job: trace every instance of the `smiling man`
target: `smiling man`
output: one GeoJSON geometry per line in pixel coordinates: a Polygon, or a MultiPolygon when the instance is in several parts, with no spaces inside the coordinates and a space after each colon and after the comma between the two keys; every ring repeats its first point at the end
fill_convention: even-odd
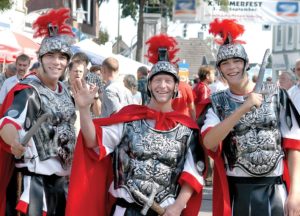
{"type": "Polygon", "coordinates": [[[217,36],[221,36],[216,65],[217,68],[228,83],[229,89],[211,95],[211,106],[206,113],[204,125],[201,130],[204,144],[208,149],[215,162],[214,191],[222,191],[213,197],[213,210],[215,216],[248,216],[255,215],[268,216],[299,215],[300,209],[300,158],[299,121],[300,117],[298,113],[291,111],[291,102],[287,96],[287,92],[272,83],[263,83],[262,88],[264,95],[253,92],[255,84],[250,80],[247,71],[249,62],[247,54],[241,42],[235,38],[244,32],[244,28],[234,20],[216,20],[210,24],[210,32],[217,36]],[[288,192],[285,184],[289,181],[284,177],[290,177],[290,187],[288,192]],[[289,171],[285,167],[284,157],[288,161],[289,171]]]}
{"type": "Polygon", "coordinates": [[[5,210],[7,215],[17,215],[16,209],[26,215],[56,215],[60,216],[64,215],[66,200],[68,182],[66,177],[70,174],[70,171],[76,139],[75,134],[74,123],[76,118],[74,102],[68,90],[58,79],[64,74],[71,56],[70,43],[71,40],[69,36],[73,35],[70,27],[63,23],[69,16],[69,10],[64,8],[59,10],[52,10],[38,18],[34,25],[36,29],[35,36],[45,36],[41,44],[38,54],[39,61],[41,66],[37,74],[33,74],[29,75],[18,83],[8,94],[1,110],[0,134],[3,141],[0,145],[0,215],[4,215],[5,210]],[[28,143],[20,143],[24,137],[36,123],[41,116],[46,113],[50,115],[33,134],[28,143]],[[17,185],[14,184],[15,178],[10,178],[14,170],[20,178],[17,185]],[[59,33],[62,27],[64,34],[59,33]],[[6,209],[4,203],[7,197],[6,209]],[[55,17],[61,20],[53,20],[55,17]],[[15,197],[20,189],[18,197],[15,197]],[[62,26],[57,25],[59,22],[62,26]]]}
{"type": "MultiPolygon", "coordinates": [[[[82,133],[78,142],[73,163],[68,202],[67,215],[80,215],[84,213],[91,216],[102,215],[140,215],[145,203],[139,198],[144,197],[150,197],[149,202],[155,201],[165,211],[165,215],[180,215],[184,210],[188,211],[185,215],[194,216],[198,215],[200,200],[194,202],[194,206],[190,208],[188,202],[191,198],[200,197],[202,192],[204,165],[204,151],[198,143],[197,125],[189,117],[174,111],[172,107],[172,100],[177,94],[179,78],[175,66],[164,56],[156,48],[156,61],[147,79],[148,93],[150,100],[148,106],[130,105],[125,107],[109,118],[98,119],[93,121],[88,113],[89,106],[93,101],[95,91],[89,91],[85,83],[78,79],[74,89],[74,97],[80,112],[81,129],[82,133]],[[103,174],[113,170],[114,180],[109,188],[109,194],[116,198],[115,208],[110,213],[108,206],[98,200],[107,198],[106,189],[99,185],[112,182],[105,178],[103,174]],[[107,161],[113,154],[114,168],[107,161]],[[89,159],[81,157],[85,155],[93,161],[87,165],[89,159]],[[87,197],[94,197],[91,202],[87,197]],[[75,203],[82,204],[75,207],[75,203]],[[89,182],[95,182],[94,186],[89,182]],[[80,183],[84,181],[84,186],[80,183]]],[[[143,213],[148,216],[159,214],[151,208],[143,213]]],[[[156,36],[160,41],[169,40],[174,41],[169,36],[156,36]]]]}

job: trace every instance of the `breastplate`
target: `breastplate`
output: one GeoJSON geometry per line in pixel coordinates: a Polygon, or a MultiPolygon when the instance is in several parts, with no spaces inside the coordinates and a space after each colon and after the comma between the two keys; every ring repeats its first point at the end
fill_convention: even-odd
{"type": "MultiPolygon", "coordinates": [[[[247,173],[254,176],[265,176],[275,169],[284,154],[281,144],[281,137],[279,127],[279,111],[278,88],[273,85],[264,86],[263,96],[264,98],[261,107],[253,111],[248,112],[244,114],[225,139],[223,143],[223,152],[228,162],[229,168],[230,169],[237,167],[241,168],[247,173]]],[[[216,94],[212,95],[213,108],[219,117],[221,121],[223,120],[233,113],[243,102],[238,101],[229,95],[225,90],[216,94]]]]}
{"type": "Polygon", "coordinates": [[[154,200],[159,203],[169,197],[176,197],[177,193],[178,185],[177,181],[183,169],[190,138],[192,133],[192,130],[180,124],[170,131],[159,131],[150,127],[144,120],[127,123],[124,127],[124,134],[121,143],[115,151],[114,160],[115,182],[115,188],[124,187],[136,202],[142,204],[136,194],[141,193],[148,197],[155,195],[154,200]]]}
{"type": "MultiPolygon", "coordinates": [[[[42,124],[40,128],[37,132],[33,137],[38,152],[39,158],[42,161],[49,159],[51,157],[57,157],[61,160],[62,167],[66,169],[71,166],[75,144],[76,139],[75,130],[74,124],[76,119],[75,107],[72,99],[69,92],[65,86],[61,84],[62,88],[61,92],[55,92],[51,90],[43,85],[37,80],[27,79],[25,84],[31,85],[36,91],[39,96],[41,109],[40,107],[40,112],[36,118],[45,113],[51,113],[52,117],[42,124]]],[[[32,119],[31,121],[36,121],[36,119],[32,119]]],[[[30,120],[27,117],[26,121],[30,120]]]]}

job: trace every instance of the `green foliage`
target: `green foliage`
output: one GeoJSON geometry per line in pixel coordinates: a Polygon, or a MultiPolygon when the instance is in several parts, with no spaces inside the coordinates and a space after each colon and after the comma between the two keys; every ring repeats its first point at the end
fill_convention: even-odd
{"type": "Polygon", "coordinates": [[[122,14],[122,18],[128,17],[129,16],[134,20],[136,21],[138,11],[139,7],[139,1],[137,0],[119,0],[120,5],[121,3],[122,14]]]}
{"type": "MultiPolygon", "coordinates": [[[[122,13],[122,18],[128,17],[128,16],[132,18],[135,22],[138,18],[138,10],[140,5],[140,1],[138,0],[119,0],[119,1],[121,5],[122,13]]],[[[163,16],[167,16],[171,17],[172,16],[173,4],[173,0],[145,0],[146,5],[147,4],[151,4],[155,5],[156,4],[161,7],[161,11],[163,16]]]]}
{"type": "Polygon", "coordinates": [[[109,41],[109,35],[106,29],[100,29],[99,32],[99,36],[98,38],[94,38],[93,41],[98,44],[100,44],[98,45],[104,44],[109,41]]]}
{"type": "Polygon", "coordinates": [[[11,0],[0,0],[0,11],[3,11],[11,8],[12,4],[10,1],[11,0]]]}
{"type": "Polygon", "coordinates": [[[98,4],[100,7],[103,2],[108,2],[110,0],[98,0],[98,4]]]}

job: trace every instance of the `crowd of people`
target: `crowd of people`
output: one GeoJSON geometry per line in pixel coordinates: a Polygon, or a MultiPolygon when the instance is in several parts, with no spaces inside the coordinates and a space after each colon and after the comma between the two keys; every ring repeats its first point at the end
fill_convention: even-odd
{"type": "Polygon", "coordinates": [[[37,53],[39,61],[32,64],[30,58],[25,53],[18,56],[15,63],[7,64],[0,78],[0,215],[54,215],[58,216],[135,215],[181,215],[198,216],[204,186],[213,186],[213,215],[218,216],[260,215],[265,216],[300,216],[300,60],[296,61],[294,70],[281,72],[277,83],[270,81],[261,83],[248,75],[249,60],[247,53],[238,37],[244,32],[244,28],[234,20],[214,20],[210,25],[210,32],[220,40],[215,66],[205,65],[199,67],[197,81],[192,86],[178,76],[178,66],[176,61],[177,43],[175,39],[163,34],[154,36],[146,42],[149,47],[147,55],[152,68],[140,67],[134,75],[130,74],[120,78],[118,60],[113,57],[106,58],[101,65],[91,65],[88,56],[81,52],[73,54],[71,48],[73,34],[70,26],[65,23],[69,16],[69,9],[63,8],[41,15],[34,23],[35,37],[44,37],[37,53]],[[254,90],[256,85],[260,85],[259,91],[254,90]]]}

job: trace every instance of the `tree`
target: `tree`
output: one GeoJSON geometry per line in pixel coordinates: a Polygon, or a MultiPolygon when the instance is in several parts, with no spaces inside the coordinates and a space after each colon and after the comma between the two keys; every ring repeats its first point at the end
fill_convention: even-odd
{"type": "Polygon", "coordinates": [[[98,38],[94,38],[93,41],[98,44],[100,45],[102,44],[106,44],[104,43],[108,42],[109,38],[109,35],[106,29],[100,29],[99,32],[99,36],[98,38]]]}
{"type": "Polygon", "coordinates": [[[121,3],[122,13],[122,17],[124,18],[129,16],[134,20],[136,21],[138,17],[137,39],[136,57],[136,61],[137,61],[141,62],[142,58],[142,50],[144,41],[143,40],[143,36],[144,28],[143,30],[144,22],[144,9],[146,4],[157,4],[161,6],[163,5],[165,8],[167,5],[168,11],[162,10],[162,15],[165,16],[171,16],[171,13],[173,4],[173,0],[119,0],[120,5],[121,3]]]}
{"type": "Polygon", "coordinates": [[[0,3],[0,11],[3,11],[11,8],[12,4],[10,1],[11,0],[1,0],[0,3]]]}

